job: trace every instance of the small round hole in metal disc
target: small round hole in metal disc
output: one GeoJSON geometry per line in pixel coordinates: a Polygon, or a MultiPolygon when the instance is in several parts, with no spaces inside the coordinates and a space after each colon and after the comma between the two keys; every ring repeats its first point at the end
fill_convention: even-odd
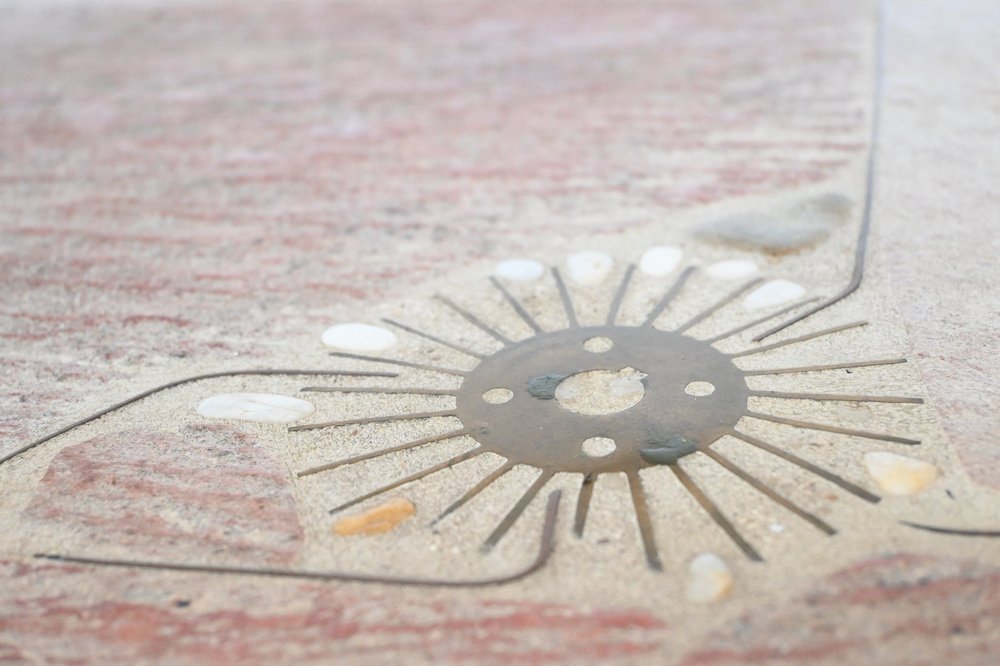
{"type": "Polygon", "coordinates": [[[686,385],[685,392],[689,395],[698,397],[711,395],[715,390],[715,386],[709,382],[703,381],[695,381],[686,385]]]}
{"type": "Polygon", "coordinates": [[[493,388],[483,393],[482,397],[484,401],[490,404],[503,404],[509,402],[513,396],[513,392],[505,388],[493,388]]]}
{"type": "Polygon", "coordinates": [[[606,437],[591,437],[583,441],[582,445],[582,449],[585,454],[590,457],[602,457],[612,454],[616,449],[616,444],[614,440],[606,437]]]}
{"type": "Polygon", "coordinates": [[[613,341],[609,338],[601,336],[596,336],[586,340],[583,345],[584,349],[593,353],[601,353],[609,351],[614,345],[613,341]]]}

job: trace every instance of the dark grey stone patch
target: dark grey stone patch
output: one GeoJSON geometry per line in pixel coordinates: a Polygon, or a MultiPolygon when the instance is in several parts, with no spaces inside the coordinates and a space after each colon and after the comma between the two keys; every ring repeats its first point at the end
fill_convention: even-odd
{"type": "Polygon", "coordinates": [[[744,249],[762,250],[774,254],[784,254],[812,246],[826,239],[832,231],[849,220],[853,206],[851,200],[839,193],[828,193],[803,200],[783,212],[773,215],[752,213],[729,216],[707,222],[696,229],[695,235],[702,239],[744,249]]]}

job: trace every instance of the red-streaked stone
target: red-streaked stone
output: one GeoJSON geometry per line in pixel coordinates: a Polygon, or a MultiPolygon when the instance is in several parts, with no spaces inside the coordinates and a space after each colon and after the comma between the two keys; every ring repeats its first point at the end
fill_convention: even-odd
{"type": "Polygon", "coordinates": [[[176,560],[181,553],[186,561],[204,561],[221,564],[234,561],[285,565],[295,559],[303,537],[291,488],[274,458],[250,437],[225,425],[187,426],[180,435],[148,430],[131,430],[107,434],[67,448],[53,460],[23,515],[25,529],[40,535],[58,535],[60,552],[99,555],[107,544],[124,546],[132,559],[176,560]]]}
{"type": "Polygon", "coordinates": [[[878,664],[882,666],[911,666],[919,664],[940,664],[944,666],[983,666],[996,662],[1000,640],[1000,572],[998,568],[972,562],[912,556],[889,556],[861,562],[816,584],[809,592],[778,608],[762,608],[722,627],[707,639],[704,648],[688,653],[681,666],[747,666],[753,664],[782,665],[840,666],[846,664],[878,664]]]}
{"type": "Polygon", "coordinates": [[[42,562],[0,561],[0,657],[5,663],[42,662],[49,664],[103,663],[158,664],[359,663],[426,663],[523,664],[586,663],[651,655],[666,637],[666,625],[655,617],[640,610],[491,599],[465,593],[368,587],[199,575],[162,574],[120,569],[99,569],[42,562]]]}

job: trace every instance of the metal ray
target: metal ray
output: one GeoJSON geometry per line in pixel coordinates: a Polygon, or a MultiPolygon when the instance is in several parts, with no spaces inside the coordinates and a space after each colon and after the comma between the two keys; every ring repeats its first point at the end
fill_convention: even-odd
{"type": "Polygon", "coordinates": [[[722,454],[709,447],[704,447],[700,450],[724,468],[741,479],[756,490],[789,511],[797,515],[828,535],[836,534],[836,530],[818,517],[802,508],[738,466],[722,454]]]}
{"type": "Polygon", "coordinates": [[[903,520],[899,520],[900,524],[916,529],[939,534],[954,536],[1000,538],[1000,530],[992,529],[979,529],[951,528],[922,524],[903,520]]]}
{"type": "Polygon", "coordinates": [[[641,480],[638,473],[627,474],[630,492],[648,567],[657,571],[662,571],[662,564],[659,557],[653,526],[641,480]]]}
{"type": "Polygon", "coordinates": [[[29,443],[0,457],[0,465],[32,449],[74,429],[88,424],[110,413],[165,390],[200,380],[215,378],[243,376],[339,376],[362,377],[398,377],[398,373],[382,372],[306,370],[288,369],[270,369],[254,370],[243,370],[214,372],[189,377],[164,384],[145,391],[110,406],[29,443]]]}
{"type": "Polygon", "coordinates": [[[627,293],[628,286],[636,268],[636,264],[628,264],[622,280],[610,306],[606,321],[606,325],[614,325],[621,306],[627,293]]]}
{"type": "Polygon", "coordinates": [[[689,266],[683,271],[675,282],[661,298],[651,311],[642,325],[645,326],[652,326],[655,321],[663,312],[681,290],[686,282],[695,271],[695,267],[689,266]]]}
{"type": "Polygon", "coordinates": [[[817,296],[799,301],[773,313],[766,315],[718,335],[703,341],[707,343],[711,344],[733,336],[761,324],[778,317],[797,308],[819,300],[820,297],[817,296]]]}
{"type": "Polygon", "coordinates": [[[820,424],[755,412],[747,411],[746,416],[795,427],[828,432],[909,445],[919,445],[921,441],[896,436],[846,428],[830,425],[820,424]]]}
{"type": "Polygon", "coordinates": [[[410,449],[430,443],[456,438],[470,433],[466,427],[455,431],[411,441],[385,449],[358,455],[333,462],[306,469],[295,474],[299,478],[335,469],[342,466],[353,464],[397,452],[410,449]]]}
{"type": "Polygon", "coordinates": [[[405,367],[459,376],[464,376],[468,373],[460,370],[429,365],[377,356],[364,355],[342,352],[330,352],[330,355],[335,357],[376,362],[405,367]]]}
{"type": "Polygon", "coordinates": [[[423,478],[437,472],[485,453],[480,446],[476,447],[442,462],[381,487],[377,489],[354,498],[328,511],[332,514],[406,484],[423,478]]]}
{"type": "Polygon", "coordinates": [[[490,281],[502,294],[507,301],[523,321],[527,325],[536,333],[542,333],[543,330],[523,306],[518,299],[511,294],[496,278],[491,276],[490,281]]]}
{"type": "Polygon", "coordinates": [[[512,469],[515,466],[513,462],[507,461],[507,462],[484,478],[448,507],[430,523],[431,526],[435,525],[449,515],[463,506],[477,495],[512,469]]]}
{"type": "Polygon", "coordinates": [[[447,297],[440,294],[436,294],[435,298],[446,305],[454,311],[466,321],[506,346],[513,341],[486,324],[470,312],[466,310],[447,297]]]}
{"type": "Polygon", "coordinates": [[[597,475],[592,473],[584,475],[579,493],[574,523],[574,532],[578,538],[583,536],[586,521],[597,475]]]}
{"type": "Polygon", "coordinates": [[[469,356],[480,359],[484,358],[484,355],[458,344],[449,341],[388,318],[383,318],[382,321],[393,326],[417,336],[431,341],[469,356]]]}
{"type": "Polygon", "coordinates": [[[573,304],[566,285],[557,267],[552,267],[551,271],[568,321],[568,328],[578,328],[579,324],[573,304]]]}
{"type": "Polygon", "coordinates": [[[728,434],[737,439],[787,461],[821,478],[838,486],[844,490],[870,503],[878,503],[882,498],[838,475],[816,465],[787,451],[778,448],[757,438],[732,429],[728,434]]]}
{"type": "Polygon", "coordinates": [[[683,486],[727,535],[743,552],[748,558],[754,561],[762,561],[763,559],[757,551],[745,540],[712,500],[697,485],[693,480],[677,463],[667,465],[683,486]]]}
{"type": "Polygon", "coordinates": [[[482,550],[487,551],[492,550],[514,524],[539,491],[553,476],[554,472],[543,470],[541,474],[524,493],[514,506],[483,543],[482,550]]]}
{"type": "Polygon", "coordinates": [[[818,365],[771,369],[749,370],[743,370],[744,376],[760,376],[797,373],[855,368],[870,367],[906,363],[907,359],[886,359],[882,360],[865,361],[836,364],[822,365],[818,365]]]}
{"type": "Polygon", "coordinates": [[[861,402],[912,404],[924,404],[924,399],[917,397],[885,396],[835,394],[803,393],[773,391],[751,390],[749,396],[765,398],[826,401],[861,402]]]}
{"type": "Polygon", "coordinates": [[[803,342],[828,335],[847,330],[867,325],[868,321],[858,321],[839,326],[825,329],[801,336],[782,341],[768,345],[731,354],[729,358],[738,358],[752,355],[768,351],[803,342]]]}
{"type": "Polygon", "coordinates": [[[311,386],[299,388],[301,392],[349,393],[386,394],[441,396],[456,396],[455,390],[443,389],[403,388],[359,387],[347,387],[345,388],[337,387],[311,386]]]}
{"type": "Polygon", "coordinates": [[[440,417],[456,417],[456,410],[443,410],[441,411],[419,412],[417,413],[354,419],[307,424],[289,427],[287,432],[295,432],[351,425],[364,425],[405,420],[415,420],[440,417]]]}
{"type": "Polygon", "coordinates": [[[674,331],[681,334],[710,317],[751,288],[762,282],[764,278],[756,278],[745,283],[731,292],[711,306],[700,313],[683,325],[674,331]]]}

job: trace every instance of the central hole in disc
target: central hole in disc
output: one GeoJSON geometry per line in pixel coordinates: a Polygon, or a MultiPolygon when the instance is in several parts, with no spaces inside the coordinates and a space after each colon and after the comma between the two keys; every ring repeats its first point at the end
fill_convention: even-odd
{"type": "Polygon", "coordinates": [[[588,415],[603,415],[621,412],[632,407],[642,400],[646,391],[642,381],[647,375],[629,366],[618,371],[608,370],[594,370],[577,373],[561,381],[556,387],[554,396],[562,408],[576,413],[588,415]]]}

